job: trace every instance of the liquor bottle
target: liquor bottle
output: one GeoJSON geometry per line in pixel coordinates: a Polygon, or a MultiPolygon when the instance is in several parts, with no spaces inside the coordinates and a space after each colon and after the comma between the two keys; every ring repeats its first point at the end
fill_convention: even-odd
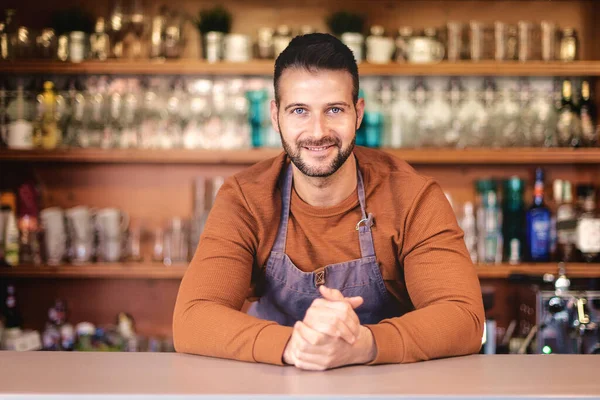
{"type": "Polygon", "coordinates": [[[45,149],[53,149],[57,147],[61,138],[61,134],[57,122],[56,101],[56,97],[54,93],[54,84],[47,80],[44,84],[44,91],[40,98],[42,113],[40,117],[39,125],[41,142],[41,146],[45,149]]]}
{"type": "Polygon", "coordinates": [[[600,253],[600,216],[596,209],[596,204],[595,187],[589,183],[585,185],[579,185],[577,189],[579,212],[577,220],[576,233],[576,246],[580,253],[582,260],[586,262],[596,262],[600,253]]]}
{"type": "Polygon", "coordinates": [[[504,244],[504,260],[512,264],[517,264],[521,262],[524,242],[523,234],[524,230],[523,222],[525,219],[525,210],[523,198],[523,193],[524,187],[523,180],[517,177],[512,177],[504,182],[503,217],[503,221],[502,228],[504,244]]]}
{"type": "Polygon", "coordinates": [[[526,239],[527,257],[529,261],[536,262],[548,262],[550,259],[550,226],[551,214],[549,209],[544,202],[544,173],[541,168],[537,168],[535,174],[534,198],[533,203],[527,212],[526,217],[526,239]]]}
{"type": "Polygon", "coordinates": [[[4,262],[13,268],[19,264],[19,231],[16,216],[16,199],[14,193],[6,192],[8,193],[3,193],[0,199],[0,206],[3,216],[5,229],[4,234],[4,262]]]}
{"type": "Polygon", "coordinates": [[[562,86],[561,106],[559,111],[559,115],[557,127],[558,139],[559,146],[566,147],[579,147],[581,143],[581,127],[579,115],[579,112],[573,101],[572,84],[569,80],[564,80],[562,86]]]}
{"type": "Polygon", "coordinates": [[[16,328],[21,328],[22,322],[21,314],[18,309],[16,295],[16,291],[14,285],[10,284],[6,286],[6,294],[3,313],[5,318],[5,326],[7,329],[16,328]]]}
{"type": "Polygon", "coordinates": [[[556,216],[557,244],[557,260],[563,262],[572,262],[575,258],[575,235],[577,222],[575,209],[573,205],[572,188],[570,181],[562,181],[562,185],[561,202],[557,209],[556,216]]]}
{"type": "Polygon", "coordinates": [[[594,147],[598,145],[598,135],[599,133],[596,126],[597,121],[596,116],[596,108],[591,98],[590,85],[589,81],[585,80],[582,83],[581,92],[580,115],[582,135],[582,144],[587,147],[594,147]]]}
{"type": "Polygon", "coordinates": [[[501,263],[502,253],[502,242],[501,211],[498,202],[496,188],[496,182],[491,180],[481,180],[476,183],[478,195],[477,204],[477,222],[478,244],[478,263],[489,264],[501,263]]]}
{"type": "Polygon", "coordinates": [[[559,207],[563,201],[563,180],[559,179],[554,180],[552,187],[553,189],[553,200],[550,206],[551,213],[550,234],[550,259],[554,261],[557,257],[557,212],[559,207]]]}
{"type": "Polygon", "coordinates": [[[96,20],[95,29],[95,33],[90,35],[90,59],[95,60],[101,60],[103,61],[107,59],[110,53],[110,39],[108,35],[105,31],[105,19],[101,17],[96,20]]]}

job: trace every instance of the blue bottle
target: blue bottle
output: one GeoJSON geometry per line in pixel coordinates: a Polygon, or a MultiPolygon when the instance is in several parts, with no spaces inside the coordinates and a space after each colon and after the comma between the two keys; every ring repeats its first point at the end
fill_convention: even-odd
{"type": "Polygon", "coordinates": [[[260,90],[250,90],[246,92],[246,97],[249,103],[248,121],[251,129],[251,143],[252,147],[257,148],[263,147],[265,145],[266,135],[264,126],[266,117],[265,108],[267,103],[268,95],[266,89],[260,90]]]}
{"type": "Polygon", "coordinates": [[[541,168],[537,168],[535,174],[534,200],[526,215],[526,239],[527,259],[532,262],[546,262],[550,261],[551,234],[551,213],[544,201],[544,173],[541,168]]]}

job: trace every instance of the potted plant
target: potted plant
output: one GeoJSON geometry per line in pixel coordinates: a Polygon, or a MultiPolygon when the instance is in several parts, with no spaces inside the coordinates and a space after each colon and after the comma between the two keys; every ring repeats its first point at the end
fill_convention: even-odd
{"type": "Polygon", "coordinates": [[[365,20],[364,16],[359,14],[347,11],[338,11],[329,16],[326,21],[329,28],[332,33],[337,36],[353,51],[356,61],[359,62],[363,60],[363,50],[364,36],[363,36],[365,20]]]}
{"type": "Polygon", "coordinates": [[[229,33],[231,29],[232,17],[230,12],[223,6],[218,5],[209,9],[201,10],[196,21],[196,24],[201,36],[202,40],[203,57],[210,62],[215,62],[222,59],[223,39],[224,35],[229,33]]]}

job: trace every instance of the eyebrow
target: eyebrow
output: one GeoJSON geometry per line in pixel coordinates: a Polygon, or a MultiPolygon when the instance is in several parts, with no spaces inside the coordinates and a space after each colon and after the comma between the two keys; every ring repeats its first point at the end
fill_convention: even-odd
{"type": "MultiPolygon", "coordinates": [[[[287,110],[291,108],[300,107],[309,108],[307,104],[301,103],[294,103],[287,105],[283,110],[287,110]]],[[[327,103],[326,106],[328,107],[337,106],[341,106],[350,107],[349,103],[343,102],[333,102],[331,103],[327,103]]]]}

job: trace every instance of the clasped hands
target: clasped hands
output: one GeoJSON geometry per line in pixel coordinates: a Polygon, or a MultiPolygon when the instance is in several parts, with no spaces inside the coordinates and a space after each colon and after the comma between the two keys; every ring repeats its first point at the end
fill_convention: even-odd
{"type": "Polygon", "coordinates": [[[374,339],[370,330],[360,324],[359,318],[354,310],[363,303],[362,297],[344,297],[342,293],[335,289],[328,288],[323,285],[318,288],[323,298],[315,299],[306,313],[303,321],[299,321],[294,325],[292,335],[284,351],[283,362],[304,370],[315,370],[320,371],[347,365],[370,363],[375,357],[377,352],[374,339]]]}

